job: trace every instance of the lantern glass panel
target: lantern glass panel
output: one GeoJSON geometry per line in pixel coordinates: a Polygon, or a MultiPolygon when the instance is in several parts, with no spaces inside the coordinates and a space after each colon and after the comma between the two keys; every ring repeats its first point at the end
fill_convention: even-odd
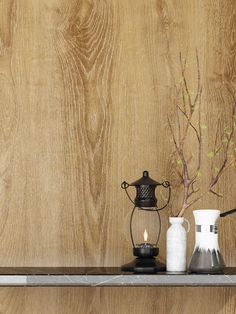
{"type": "Polygon", "coordinates": [[[136,208],[133,216],[132,223],[132,230],[133,238],[135,246],[142,243],[148,243],[153,244],[155,245],[157,241],[158,233],[160,227],[159,222],[158,214],[154,209],[156,208],[148,208],[148,210],[141,210],[143,209],[136,208]]]}

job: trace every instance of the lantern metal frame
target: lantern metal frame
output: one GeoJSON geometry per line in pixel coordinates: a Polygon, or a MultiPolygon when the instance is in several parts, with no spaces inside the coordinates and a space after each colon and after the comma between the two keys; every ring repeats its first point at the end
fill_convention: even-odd
{"type": "Polygon", "coordinates": [[[155,272],[165,270],[165,265],[156,261],[154,257],[158,255],[159,251],[157,245],[158,245],[161,233],[161,222],[160,211],[167,207],[170,201],[171,195],[171,186],[169,181],[165,181],[161,183],[153,180],[149,177],[148,171],[143,171],[143,177],[131,184],[130,184],[125,181],[121,183],[121,188],[124,189],[128,198],[134,206],[131,213],[129,226],[130,232],[130,236],[133,247],[133,255],[138,257],[132,262],[121,267],[124,270],[138,272],[155,272]],[[157,239],[154,245],[150,249],[148,253],[143,250],[136,245],[135,245],[132,228],[133,224],[133,217],[136,210],[142,210],[152,212],[156,212],[158,217],[159,227],[157,235],[157,239]],[[168,188],[168,196],[166,204],[160,208],[157,207],[157,199],[155,196],[155,190],[157,186],[163,186],[164,188],[168,188]],[[136,189],[136,196],[134,202],[132,199],[127,190],[129,186],[134,186],[136,189]],[[143,204],[146,206],[139,206],[143,204]]]}

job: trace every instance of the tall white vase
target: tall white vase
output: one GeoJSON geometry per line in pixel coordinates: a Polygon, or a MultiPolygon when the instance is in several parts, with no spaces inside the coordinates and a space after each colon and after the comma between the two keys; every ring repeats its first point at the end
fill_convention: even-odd
{"type": "Polygon", "coordinates": [[[185,218],[181,217],[169,217],[169,222],[171,225],[167,231],[167,254],[166,258],[167,266],[167,271],[170,272],[185,272],[186,270],[186,264],[187,242],[187,233],[190,229],[190,227],[189,223],[185,218]],[[187,231],[186,230],[183,226],[183,223],[186,221],[188,225],[187,231]]]}
{"type": "Polygon", "coordinates": [[[224,268],[224,262],[219,249],[218,240],[218,232],[216,222],[220,215],[220,211],[216,209],[203,209],[201,210],[194,210],[193,212],[195,220],[195,245],[193,253],[190,262],[189,269],[191,272],[212,274],[217,273],[222,273],[224,268]]]}

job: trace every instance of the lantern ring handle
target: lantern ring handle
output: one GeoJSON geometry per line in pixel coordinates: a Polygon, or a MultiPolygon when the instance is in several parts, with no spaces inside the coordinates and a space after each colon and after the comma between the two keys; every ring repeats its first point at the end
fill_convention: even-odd
{"type": "Polygon", "coordinates": [[[129,185],[125,180],[124,182],[122,182],[121,187],[122,189],[126,189],[130,186],[129,185]]]}
{"type": "Polygon", "coordinates": [[[168,198],[166,204],[162,207],[157,209],[158,211],[164,209],[169,204],[171,197],[171,186],[169,182],[168,181],[164,181],[162,184],[163,187],[168,188],[169,192],[168,198]]]}
{"type": "Polygon", "coordinates": [[[162,184],[162,186],[166,188],[170,187],[170,182],[168,181],[164,181],[162,184]]]}
{"type": "Polygon", "coordinates": [[[130,185],[125,181],[123,183],[122,181],[121,188],[124,189],[129,200],[135,205],[134,201],[132,199],[129,194],[127,190],[130,185]]]}

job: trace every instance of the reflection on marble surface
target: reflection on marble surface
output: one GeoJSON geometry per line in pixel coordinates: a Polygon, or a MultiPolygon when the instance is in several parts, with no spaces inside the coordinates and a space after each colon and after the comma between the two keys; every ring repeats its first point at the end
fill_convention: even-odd
{"type": "Polygon", "coordinates": [[[218,275],[180,274],[182,275],[164,273],[152,274],[135,274],[123,272],[118,268],[96,268],[66,267],[62,268],[54,267],[49,268],[47,267],[12,267],[10,268],[0,268],[0,286],[236,286],[236,268],[226,268],[224,274],[218,275]]]}

